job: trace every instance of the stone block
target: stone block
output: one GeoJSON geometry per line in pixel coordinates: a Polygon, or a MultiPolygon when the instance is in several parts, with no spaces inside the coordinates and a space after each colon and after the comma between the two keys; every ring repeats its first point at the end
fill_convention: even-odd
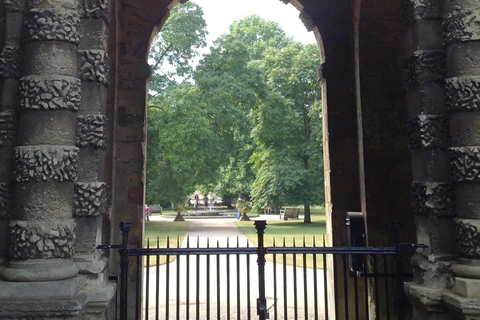
{"type": "Polygon", "coordinates": [[[22,220],[45,220],[68,219],[72,219],[73,195],[73,183],[44,182],[42,183],[29,183],[15,184],[15,200],[13,212],[13,216],[17,219],[22,220]]]}
{"type": "Polygon", "coordinates": [[[76,119],[76,115],[74,112],[63,110],[45,110],[41,112],[35,111],[25,111],[20,114],[19,128],[18,143],[21,145],[75,145],[76,133],[75,129],[76,119]]]}
{"type": "Polygon", "coordinates": [[[458,217],[465,218],[476,219],[480,219],[480,184],[464,183],[457,183],[455,190],[456,206],[456,210],[458,217]]]}
{"type": "Polygon", "coordinates": [[[458,277],[456,277],[455,280],[455,284],[453,290],[453,292],[461,296],[462,297],[470,299],[480,299],[480,279],[470,279],[458,277]]]}
{"type": "Polygon", "coordinates": [[[95,148],[81,148],[79,151],[79,157],[77,171],[77,181],[97,181],[99,177],[98,173],[99,175],[100,157],[103,153],[103,151],[99,149],[95,148]]]}
{"type": "Polygon", "coordinates": [[[106,96],[107,90],[106,86],[100,83],[96,82],[92,82],[82,81],[81,86],[81,96],[82,96],[79,109],[79,114],[83,115],[86,114],[105,114],[106,104],[106,96]]]}
{"type": "Polygon", "coordinates": [[[82,50],[88,49],[92,49],[105,50],[108,45],[108,26],[104,19],[86,18],[82,18],[80,26],[80,37],[79,48],[82,50]]]}
{"type": "Polygon", "coordinates": [[[74,44],[57,42],[30,42],[25,45],[24,56],[24,74],[27,75],[34,74],[38,75],[49,74],[77,77],[77,48],[74,44]]]}

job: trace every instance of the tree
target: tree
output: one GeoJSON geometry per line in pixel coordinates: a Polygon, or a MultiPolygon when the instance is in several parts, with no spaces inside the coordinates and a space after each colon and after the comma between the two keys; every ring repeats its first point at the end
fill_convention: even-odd
{"type": "Polygon", "coordinates": [[[324,203],[323,194],[323,163],[321,129],[320,85],[316,78],[316,68],[321,64],[317,48],[311,45],[304,46],[298,43],[292,43],[279,50],[271,48],[266,49],[264,59],[255,63],[263,72],[266,81],[272,89],[271,93],[255,111],[255,127],[253,131],[258,147],[252,158],[256,172],[256,179],[252,188],[252,196],[255,201],[255,208],[258,212],[268,204],[303,204],[305,209],[305,222],[310,223],[310,205],[324,203]]]}
{"type": "Polygon", "coordinates": [[[147,135],[147,155],[146,202],[151,203],[163,203],[172,202],[176,205],[184,204],[186,195],[195,190],[196,175],[203,174],[200,179],[212,177],[203,173],[199,168],[218,161],[209,156],[208,151],[202,152],[200,146],[213,152],[216,147],[215,143],[210,139],[212,134],[206,120],[204,112],[195,104],[196,94],[195,87],[188,83],[192,73],[191,59],[198,55],[198,49],[205,46],[206,24],[203,18],[203,12],[197,4],[187,2],[174,8],[162,29],[154,38],[149,56],[149,62],[152,70],[151,81],[149,85],[147,135]],[[182,84],[178,82],[187,82],[182,84]]]}

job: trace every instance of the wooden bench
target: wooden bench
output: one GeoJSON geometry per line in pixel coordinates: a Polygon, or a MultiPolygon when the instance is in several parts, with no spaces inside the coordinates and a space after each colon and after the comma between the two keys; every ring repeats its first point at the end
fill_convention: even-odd
{"type": "Polygon", "coordinates": [[[300,210],[300,208],[286,208],[282,210],[280,210],[280,219],[287,220],[290,218],[291,219],[298,219],[298,215],[300,210]]]}

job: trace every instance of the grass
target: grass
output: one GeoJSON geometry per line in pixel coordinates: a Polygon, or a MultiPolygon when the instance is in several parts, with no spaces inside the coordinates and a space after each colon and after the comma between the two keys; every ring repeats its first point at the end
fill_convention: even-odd
{"type": "MultiPolygon", "coordinates": [[[[170,247],[175,247],[180,246],[187,228],[189,222],[157,221],[147,221],[145,224],[144,243],[144,247],[157,248],[167,248],[167,239],[170,247]]],[[[157,264],[157,256],[150,256],[150,266],[153,266],[157,264]]],[[[159,256],[159,264],[166,264],[166,256],[159,256]]],[[[168,261],[172,261],[176,258],[172,255],[168,261]]],[[[146,256],[144,262],[146,266],[146,256]]]]}
{"type": "MultiPolygon", "coordinates": [[[[314,246],[314,238],[316,246],[323,246],[323,237],[326,233],[325,218],[325,212],[323,207],[315,207],[312,211],[311,217],[312,223],[306,225],[302,219],[296,220],[275,220],[267,222],[267,226],[265,230],[264,241],[265,246],[284,246],[288,247],[299,246],[305,246],[310,247],[314,246]]],[[[240,221],[236,223],[239,228],[252,243],[258,245],[256,230],[251,222],[244,222],[240,221]]],[[[306,264],[308,268],[313,268],[313,255],[306,255],[306,264]]],[[[296,264],[299,268],[303,266],[303,255],[296,255],[296,264]]],[[[293,255],[290,254],[285,256],[287,265],[293,265],[293,255]]],[[[323,266],[322,261],[322,255],[317,255],[317,266],[323,266]]],[[[277,255],[276,263],[283,263],[283,255],[277,255]]],[[[267,255],[266,260],[273,262],[273,255],[267,255]]]]}

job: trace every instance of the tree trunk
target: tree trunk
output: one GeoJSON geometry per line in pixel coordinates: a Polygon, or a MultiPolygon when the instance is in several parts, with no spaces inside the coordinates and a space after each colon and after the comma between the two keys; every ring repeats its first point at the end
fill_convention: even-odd
{"type": "Polygon", "coordinates": [[[311,223],[311,215],[310,206],[309,204],[305,204],[304,207],[304,223],[311,223]]]}

